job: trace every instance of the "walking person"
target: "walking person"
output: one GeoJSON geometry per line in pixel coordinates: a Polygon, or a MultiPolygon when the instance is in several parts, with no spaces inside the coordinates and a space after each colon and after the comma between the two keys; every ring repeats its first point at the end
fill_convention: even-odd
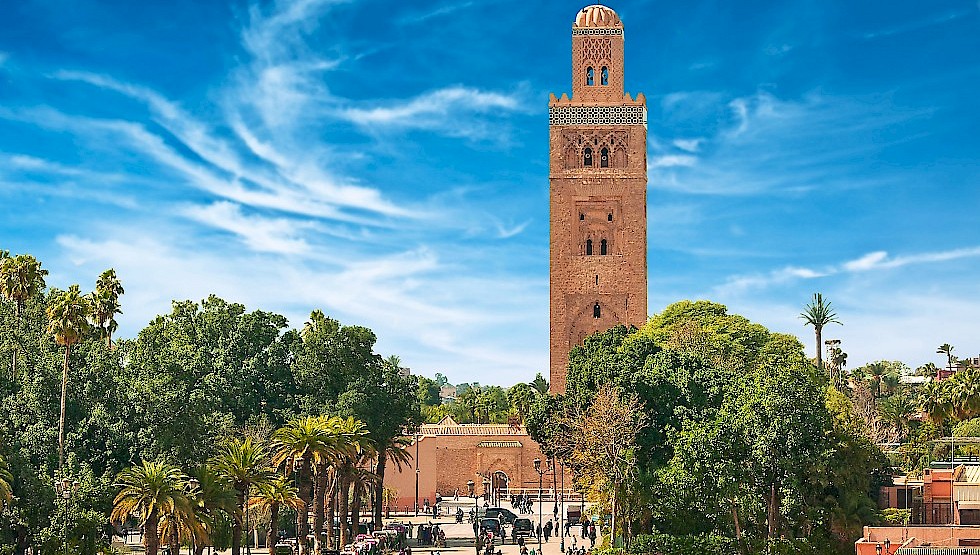
{"type": "Polygon", "coordinates": [[[545,542],[549,542],[551,534],[553,529],[553,525],[551,520],[550,520],[545,524],[544,529],[544,534],[545,542]]]}
{"type": "Polygon", "coordinates": [[[596,528],[594,523],[592,523],[589,528],[589,530],[590,548],[594,548],[596,537],[596,528]]]}

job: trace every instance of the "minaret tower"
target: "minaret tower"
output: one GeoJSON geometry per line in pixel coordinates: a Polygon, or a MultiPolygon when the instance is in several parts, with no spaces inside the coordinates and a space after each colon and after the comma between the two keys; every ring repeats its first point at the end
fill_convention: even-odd
{"type": "Polygon", "coordinates": [[[603,5],[591,5],[578,12],[572,27],[572,96],[550,97],[550,364],[551,392],[564,393],[569,351],[591,334],[621,324],[643,325],[647,317],[646,160],[647,112],[643,93],[634,98],[624,92],[624,32],[621,20],[613,10],[603,5]]]}

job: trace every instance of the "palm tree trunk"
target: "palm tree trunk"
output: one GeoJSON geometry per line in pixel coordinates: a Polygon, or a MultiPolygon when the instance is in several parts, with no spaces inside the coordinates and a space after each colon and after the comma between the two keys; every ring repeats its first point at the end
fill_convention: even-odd
{"type": "Polygon", "coordinates": [[[613,492],[611,513],[610,542],[610,547],[616,548],[616,537],[618,520],[617,515],[618,488],[614,483],[613,488],[613,492]]]}
{"type": "Polygon", "coordinates": [[[241,551],[242,532],[242,521],[244,512],[245,494],[243,490],[237,490],[237,497],[238,505],[242,510],[242,514],[236,516],[233,521],[232,532],[232,555],[240,555],[241,551]]]}
{"type": "Polygon", "coordinates": [[[323,536],[323,527],[324,523],[323,514],[324,500],[326,496],[327,474],[327,466],[323,463],[318,463],[314,471],[315,479],[315,497],[313,507],[314,552],[318,553],[322,550],[323,536]]]}
{"type": "Polygon", "coordinates": [[[61,392],[60,414],[59,427],[59,473],[63,469],[64,455],[64,435],[66,404],[66,395],[67,381],[71,344],[65,345],[65,353],[63,371],[63,378],[61,392]]]}
{"type": "Polygon", "coordinates": [[[354,481],[352,489],[351,513],[352,533],[355,538],[359,531],[361,504],[362,484],[358,481],[354,481]]]}
{"type": "Polygon", "coordinates": [[[297,509],[297,521],[296,525],[299,550],[299,555],[307,555],[308,551],[307,538],[309,531],[309,509],[312,503],[312,496],[309,465],[304,464],[300,470],[299,479],[299,496],[302,502],[302,506],[297,509]]]}
{"type": "Polygon", "coordinates": [[[338,476],[336,470],[333,470],[330,490],[328,499],[326,503],[327,539],[327,544],[333,549],[337,548],[336,543],[336,535],[334,534],[335,506],[335,502],[337,494],[338,484],[337,486],[338,476]]]}
{"type": "Polygon", "coordinates": [[[270,526],[266,538],[267,548],[270,555],[276,555],[276,550],[275,546],[277,534],[277,526],[279,515],[279,503],[272,503],[270,506],[270,526]]]}
{"type": "Polygon", "coordinates": [[[816,345],[816,358],[817,366],[818,370],[822,372],[823,368],[822,359],[822,327],[815,325],[816,345]]]}
{"type": "Polygon", "coordinates": [[[349,514],[350,486],[345,472],[338,472],[338,507],[340,526],[340,547],[341,549],[350,542],[349,514]]]}
{"type": "Polygon", "coordinates": [[[144,533],[143,542],[146,555],[157,555],[159,549],[158,526],[158,514],[157,509],[153,509],[147,517],[144,527],[144,533]]]}
{"type": "Polygon", "coordinates": [[[384,477],[386,468],[387,454],[385,449],[379,449],[377,460],[376,475],[379,477],[374,485],[374,502],[373,513],[374,525],[376,529],[381,529],[382,525],[384,493],[384,477]]]}

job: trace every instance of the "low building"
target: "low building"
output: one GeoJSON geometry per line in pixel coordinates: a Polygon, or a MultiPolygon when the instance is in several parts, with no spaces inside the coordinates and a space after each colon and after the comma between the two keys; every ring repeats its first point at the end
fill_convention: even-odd
{"type": "MultiPolygon", "coordinates": [[[[414,509],[416,501],[422,506],[435,503],[437,493],[444,498],[469,495],[469,482],[473,484],[473,493],[494,504],[509,499],[511,494],[524,493],[537,497],[539,490],[539,475],[534,466],[534,459],[540,459],[542,470],[547,470],[547,461],[539,446],[528,434],[524,427],[505,424],[459,424],[447,415],[439,423],[422,425],[411,445],[405,448],[411,460],[401,468],[389,467],[385,474],[385,486],[394,492],[395,500],[392,508],[396,511],[408,511],[414,509]]],[[[565,499],[569,499],[571,492],[571,473],[560,467],[556,472],[546,473],[540,481],[545,499],[553,500],[564,487],[565,499]]]]}

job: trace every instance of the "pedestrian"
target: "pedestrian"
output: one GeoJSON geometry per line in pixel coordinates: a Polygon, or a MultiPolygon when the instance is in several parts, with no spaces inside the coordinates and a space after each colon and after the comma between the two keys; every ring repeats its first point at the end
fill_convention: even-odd
{"type": "Polygon", "coordinates": [[[584,520],[581,524],[582,528],[581,529],[581,536],[583,540],[588,538],[589,525],[589,521],[588,520],[584,520]]]}
{"type": "Polygon", "coordinates": [[[413,533],[413,529],[414,525],[411,521],[407,524],[407,536],[408,538],[412,538],[413,533]]]}
{"type": "Polygon", "coordinates": [[[539,523],[536,528],[536,537],[538,538],[542,537],[542,527],[540,523],[539,523]]]}
{"type": "Polygon", "coordinates": [[[590,548],[594,548],[596,537],[596,530],[595,525],[593,522],[590,526],[589,534],[590,544],[590,548]]]}
{"type": "Polygon", "coordinates": [[[565,520],[565,527],[564,536],[566,537],[570,537],[571,535],[570,531],[571,529],[571,522],[567,520],[565,520]]]}
{"type": "Polygon", "coordinates": [[[479,524],[478,522],[474,517],[473,522],[473,528],[474,534],[477,538],[479,535],[479,524]]]}
{"type": "Polygon", "coordinates": [[[458,501],[458,496],[459,490],[457,487],[454,491],[454,501],[458,501]]]}
{"type": "Polygon", "coordinates": [[[551,534],[553,529],[553,525],[551,520],[550,520],[545,524],[544,529],[544,534],[545,542],[549,542],[551,534]]]}
{"type": "Polygon", "coordinates": [[[553,509],[554,520],[557,522],[558,520],[558,514],[559,510],[558,505],[556,502],[553,509]]]}

